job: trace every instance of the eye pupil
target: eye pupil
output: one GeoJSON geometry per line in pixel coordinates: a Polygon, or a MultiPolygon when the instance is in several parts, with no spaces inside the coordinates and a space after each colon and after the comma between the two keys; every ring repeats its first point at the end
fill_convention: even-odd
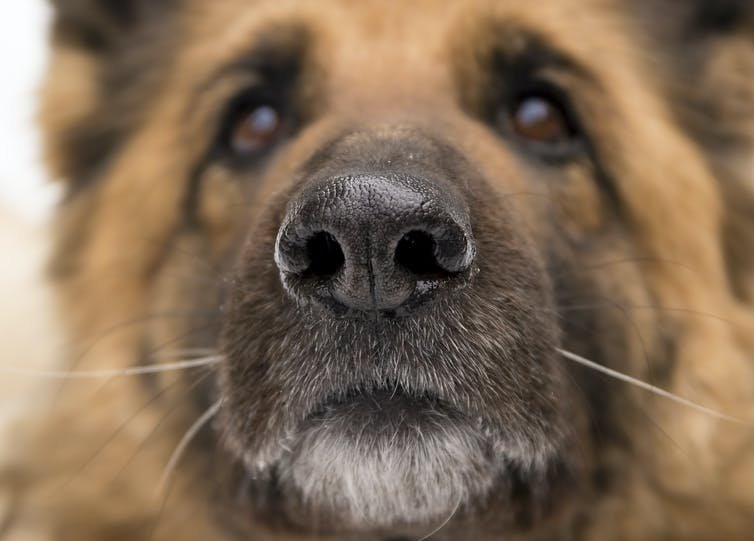
{"type": "Polygon", "coordinates": [[[277,109],[269,105],[260,105],[246,110],[238,117],[232,133],[230,144],[233,151],[239,154],[249,154],[263,150],[274,142],[280,133],[282,124],[281,116],[277,109]]]}
{"type": "Polygon", "coordinates": [[[519,120],[522,124],[529,125],[537,125],[548,121],[552,113],[550,105],[542,99],[538,98],[529,98],[523,102],[519,110],[519,120]]]}
{"type": "Polygon", "coordinates": [[[512,112],[512,120],[514,129],[518,135],[525,139],[546,143],[557,143],[570,138],[572,134],[561,107],[548,98],[534,95],[521,99],[512,112]]]}
{"type": "Polygon", "coordinates": [[[278,114],[271,106],[263,106],[254,110],[248,119],[249,127],[252,131],[259,133],[267,133],[275,130],[278,123],[278,114]]]}

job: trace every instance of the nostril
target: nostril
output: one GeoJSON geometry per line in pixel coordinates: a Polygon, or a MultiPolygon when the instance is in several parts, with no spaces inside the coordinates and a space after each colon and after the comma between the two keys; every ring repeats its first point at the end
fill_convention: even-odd
{"type": "Polygon", "coordinates": [[[450,273],[441,266],[435,257],[436,247],[436,240],[428,233],[416,230],[407,233],[399,240],[395,253],[395,260],[396,264],[418,277],[426,279],[440,279],[447,278],[450,273]]]}
{"type": "Polygon", "coordinates": [[[369,313],[387,317],[407,314],[424,304],[468,286],[473,275],[476,247],[467,207],[455,194],[420,178],[397,176],[364,176],[315,179],[289,202],[276,237],[274,259],[284,292],[301,305],[325,307],[338,317],[369,313]]]}
{"type": "Polygon", "coordinates": [[[310,264],[305,273],[307,275],[322,278],[329,278],[338,272],[343,266],[345,262],[345,257],[342,249],[336,238],[331,234],[325,231],[321,231],[316,233],[306,241],[306,249],[310,264]]]}

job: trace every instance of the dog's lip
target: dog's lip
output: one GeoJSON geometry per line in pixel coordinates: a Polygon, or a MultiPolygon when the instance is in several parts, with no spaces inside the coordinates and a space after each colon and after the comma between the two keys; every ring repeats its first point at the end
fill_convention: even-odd
{"type": "Polygon", "coordinates": [[[348,415],[354,422],[374,423],[383,420],[393,422],[409,423],[422,421],[432,417],[441,417],[462,415],[460,411],[441,399],[436,394],[429,392],[416,393],[406,391],[403,387],[398,385],[378,387],[369,389],[356,388],[336,394],[322,401],[310,414],[306,416],[306,420],[312,422],[327,420],[336,415],[348,415]]]}

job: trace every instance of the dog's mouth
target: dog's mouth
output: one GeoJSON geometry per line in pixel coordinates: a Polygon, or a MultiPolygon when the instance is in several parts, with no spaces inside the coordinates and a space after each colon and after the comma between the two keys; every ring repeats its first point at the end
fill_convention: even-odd
{"type": "Polygon", "coordinates": [[[419,524],[427,524],[449,514],[471,497],[484,499],[494,481],[497,467],[492,441],[469,416],[433,393],[414,393],[399,385],[384,385],[371,388],[357,388],[329,397],[306,416],[285,444],[287,451],[280,456],[274,469],[278,490],[283,494],[288,517],[305,525],[314,520],[328,529],[356,531],[394,530],[419,524]]]}
{"type": "Polygon", "coordinates": [[[436,436],[442,438],[442,433],[448,426],[457,424],[483,435],[487,430],[482,416],[473,417],[449,401],[430,391],[412,392],[399,384],[377,386],[370,388],[355,388],[328,398],[306,416],[298,430],[304,433],[313,429],[327,431],[347,442],[358,444],[367,439],[374,445],[386,445],[402,447],[421,445],[423,439],[436,436]]]}
{"type": "MultiPolygon", "coordinates": [[[[549,329],[539,324],[537,337],[527,324],[526,312],[507,320],[503,331],[490,339],[476,311],[450,303],[437,303],[412,319],[371,321],[317,318],[317,314],[287,304],[273,323],[255,316],[264,297],[252,297],[252,303],[240,305],[225,336],[229,358],[220,371],[224,400],[219,419],[232,452],[241,460],[260,500],[299,528],[333,532],[404,532],[429,526],[454,514],[458,517],[485,512],[491,498],[509,499],[516,472],[542,476],[561,451],[566,426],[556,404],[563,388],[551,355],[544,350],[550,339],[549,329]],[[456,332],[460,320],[467,334],[456,332]]],[[[493,306],[508,307],[506,296],[493,306]]]]}
{"type": "Polygon", "coordinates": [[[481,415],[474,416],[450,400],[443,399],[437,391],[413,391],[399,383],[382,383],[371,385],[360,385],[333,394],[314,404],[309,412],[301,414],[299,423],[294,422],[288,438],[284,445],[289,451],[283,460],[299,461],[302,457],[308,459],[312,451],[318,449],[324,441],[336,442],[344,448],[381,450],[385,452],[427,452],[434,445],[445,440],[456,428],[461,427],[466,439],[472,442],[482,456],[491,459],[493,452],[491,431],[481,415]]]}
{"type": "MultiPolygon", "coordinates": [[[[559,381],[539,366],[548,366],[552,359],[511,333],[495,340],[484,340],[481,332],[465,338],[452,333],[451,326],[431,313],[414,321],[384,321],[374,323],[300,318],[280,329],[274,325],[257,323],[248,348],[238,348],[221,367],[225,400],[219,417],[232,449],[254,481],[254,489],[271,508],[301,528],[333,532],[412,532],[454,515],[458,517],[485,512],[491,498],[509,499],[516,472],[542,476],[561,452],[564,429],[559,413],[552,404],[560,391],[559,381]],[[270,362],[253,364],[266,354],[270,362]],[[287,336],[301,337],[293,343],[287,336]]],[[[248,341],[249,331],[247,326],[239,336],[248,341]]],[[[472,330],[477,322],[470,317],[466,323],[472,330]]]]}
{"type": "Polygon", "coordinates": [[[304,424],[330,422],[336,419],[343,419],[343,427],[351,427],[360,433],[366,428],[382,427],[386,436],[390,437],[390,432],[403,429],[420,430],[426,425],[438,425],[449,418],[457,418],[466,417],[460,410],[440,398],[438,394],[426,391],[420,393],[407,391],[401,384],[385,385],[352,389],[327,398],[307,416],[304,424]]]}

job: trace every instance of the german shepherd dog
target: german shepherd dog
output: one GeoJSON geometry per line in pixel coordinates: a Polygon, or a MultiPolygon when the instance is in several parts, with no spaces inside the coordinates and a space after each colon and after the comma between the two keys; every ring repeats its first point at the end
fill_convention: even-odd
{"type": "Polygon", "coordinates": [[[754,540],[754,8],[748,0],[540,0],[414,0],[56,0],[52,61],[41,110],[50,173],[66,182],[67,195],[59,210],[52,271],[71,342],[67,381],[18,443],[18,459],[5,468],[17,502],[5,529],[62,541],[421,540],[754,540]]]}

